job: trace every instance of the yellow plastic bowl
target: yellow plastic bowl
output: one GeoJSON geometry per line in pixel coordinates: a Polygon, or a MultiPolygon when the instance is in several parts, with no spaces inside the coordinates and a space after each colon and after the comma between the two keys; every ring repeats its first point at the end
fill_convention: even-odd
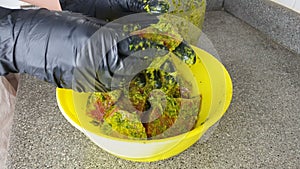
{"type": "Polygon", "coordinates": [[[89,93],[80,93],[65,89],[57,89],[57,101],[60,109],[65,118],[74,126],[85,134],[96,144],[103,149],[108,152],[123,159],[142,162],[148,162],[162,160],[177,155],[188,148],[200,139],[203,134],[223,116],[230,104],[232,96],[232,84],[230,76],[222,64],[216,59],[208,53],[198,48],[194,47],[198,57],[197,63],[190,68],[196,81],[199,91],[202,95],[202,104],[198,121],[194,130],[174,137],[156,140],[129,140],[110,137],[100,133],[97,133],[97,128],[92,125],[89,125],[89,119],[86,115],[85,109],[89,93]]]}

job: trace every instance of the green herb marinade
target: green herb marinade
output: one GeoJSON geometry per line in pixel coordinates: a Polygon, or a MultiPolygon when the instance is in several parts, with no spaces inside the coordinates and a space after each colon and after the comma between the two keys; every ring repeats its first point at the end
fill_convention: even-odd
{"type": "Polygon", "coordinates": [[[180,76],[171,72],[169,73],[153,68],[148,68],[147,70],[143,71],[134,78],[130,83],[129,89],[121,89],[106,93],[93,93],[89,98],[87,115],[92,119],[92,125],[98,126],[101,133],[114,137],[130,139],[139,139],[143,140],[148,139],[158,139],[175,136],[187,132],[193,128],[197,121],[198,114],[200,109],[201,96],[195,97],[190,97],[191,82],[186,81],[180,76]]]}

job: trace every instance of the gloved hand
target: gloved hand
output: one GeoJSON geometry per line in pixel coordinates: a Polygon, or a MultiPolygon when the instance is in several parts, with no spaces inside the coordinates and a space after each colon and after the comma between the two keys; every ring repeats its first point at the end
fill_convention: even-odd
{"type": "MultiPolygon", "coordinates": [[[[109,27],[104,27],[105,21],[91,19],[80,14],[76,14],[68,12],[52,12],[44,9],[36,10],[13,10],[0,7],[0,75],[5,75],[9,73],[27,73],[34,76],[56,85],[56,87],[74,89],[78,91],[107,91],[119,86],[112,86],[112,78],[120,76],[132,74],[132,67],[138,66],[141,63],[149,64],[152,58],[158,56],[154,52],[149,58],[145,58],[143,54],[133,57],[129,57],[132,53],[149,48],[160,49],[164,52],[167,47],[144,39],[137,36],[131,36],[127,39],[120,30],[118,25],[113,24],[109,27]]],[[[182,43],[179,49],[174,51],[181,51],[182,43]]]]}
{"type": "Polygon", "coordinates": [[[68,10],[74,12],[82,13],[89,16],[99,18],[97,19],[113,20],[123,16],[128,15],[134,13],[146,12],[151,13],[166,13],[169,9],[169,4],[161,0],[60,0],[60,5],[61,3],[62,10],[68,10]]]}

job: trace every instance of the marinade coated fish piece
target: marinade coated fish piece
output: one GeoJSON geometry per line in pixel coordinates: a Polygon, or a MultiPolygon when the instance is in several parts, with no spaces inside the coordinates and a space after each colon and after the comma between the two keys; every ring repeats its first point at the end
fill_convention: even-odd
{"type": "Polygon", "coordinates": [[[201,100],[201,96],[190,99],[174,98],[167,98],[165,109],[162,109],[155,105],[148,114],[146,118],[147,118],[147,123],[144,124],[148,138],[157,139],[170,137],[182,134],[189,131],[193,129],[197,121],[198,116],[200,108],[201,100]]]}

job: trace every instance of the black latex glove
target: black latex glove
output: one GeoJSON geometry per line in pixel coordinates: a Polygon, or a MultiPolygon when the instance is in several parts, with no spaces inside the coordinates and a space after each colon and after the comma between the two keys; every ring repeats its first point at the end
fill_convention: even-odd
{"type": "MultiPolygon", "coordinates": [[[[122,40],[122,36],[119,32],[112,28],[103,28],[104,22],[100,20],[91,21],[91,19],[80,14],[76,14],[67,12],[52,12],[44,9],[36,10],[11,10],[0,7],[0,75],[5,75],[9,73],[27,73],[51,83],[61,88],[72,88],[78,91],[106,91],[118,86],[111,86],[113,76],[126,75],[132,73],[131,68],[138,66],[142,63],[149,63],[146,58],[134,57],[127,58],[132,52],[130,49],[132,44],[139,44],[145,40],[135,36],[128,38],[122,40]],[[125,63],[124,59],[127,59],[125,63]]],[[[164,46],[149,42],[137,49],[148,48],[152,47],[161,49],[165,49],[164,46]]],[[[156,53],[151,56],[156,56],[156,53]]]]}
{"type": "Polygon", "coordinates": [[[155,13],[166,13],[169,9],[169,4],[161,0],[60,0],[60,3],[63,10],[68,10],[74,12],[82,13],[89,16],[98,18],[99,19],[112,20],[129,14],[142,12],[155,13]]]}

